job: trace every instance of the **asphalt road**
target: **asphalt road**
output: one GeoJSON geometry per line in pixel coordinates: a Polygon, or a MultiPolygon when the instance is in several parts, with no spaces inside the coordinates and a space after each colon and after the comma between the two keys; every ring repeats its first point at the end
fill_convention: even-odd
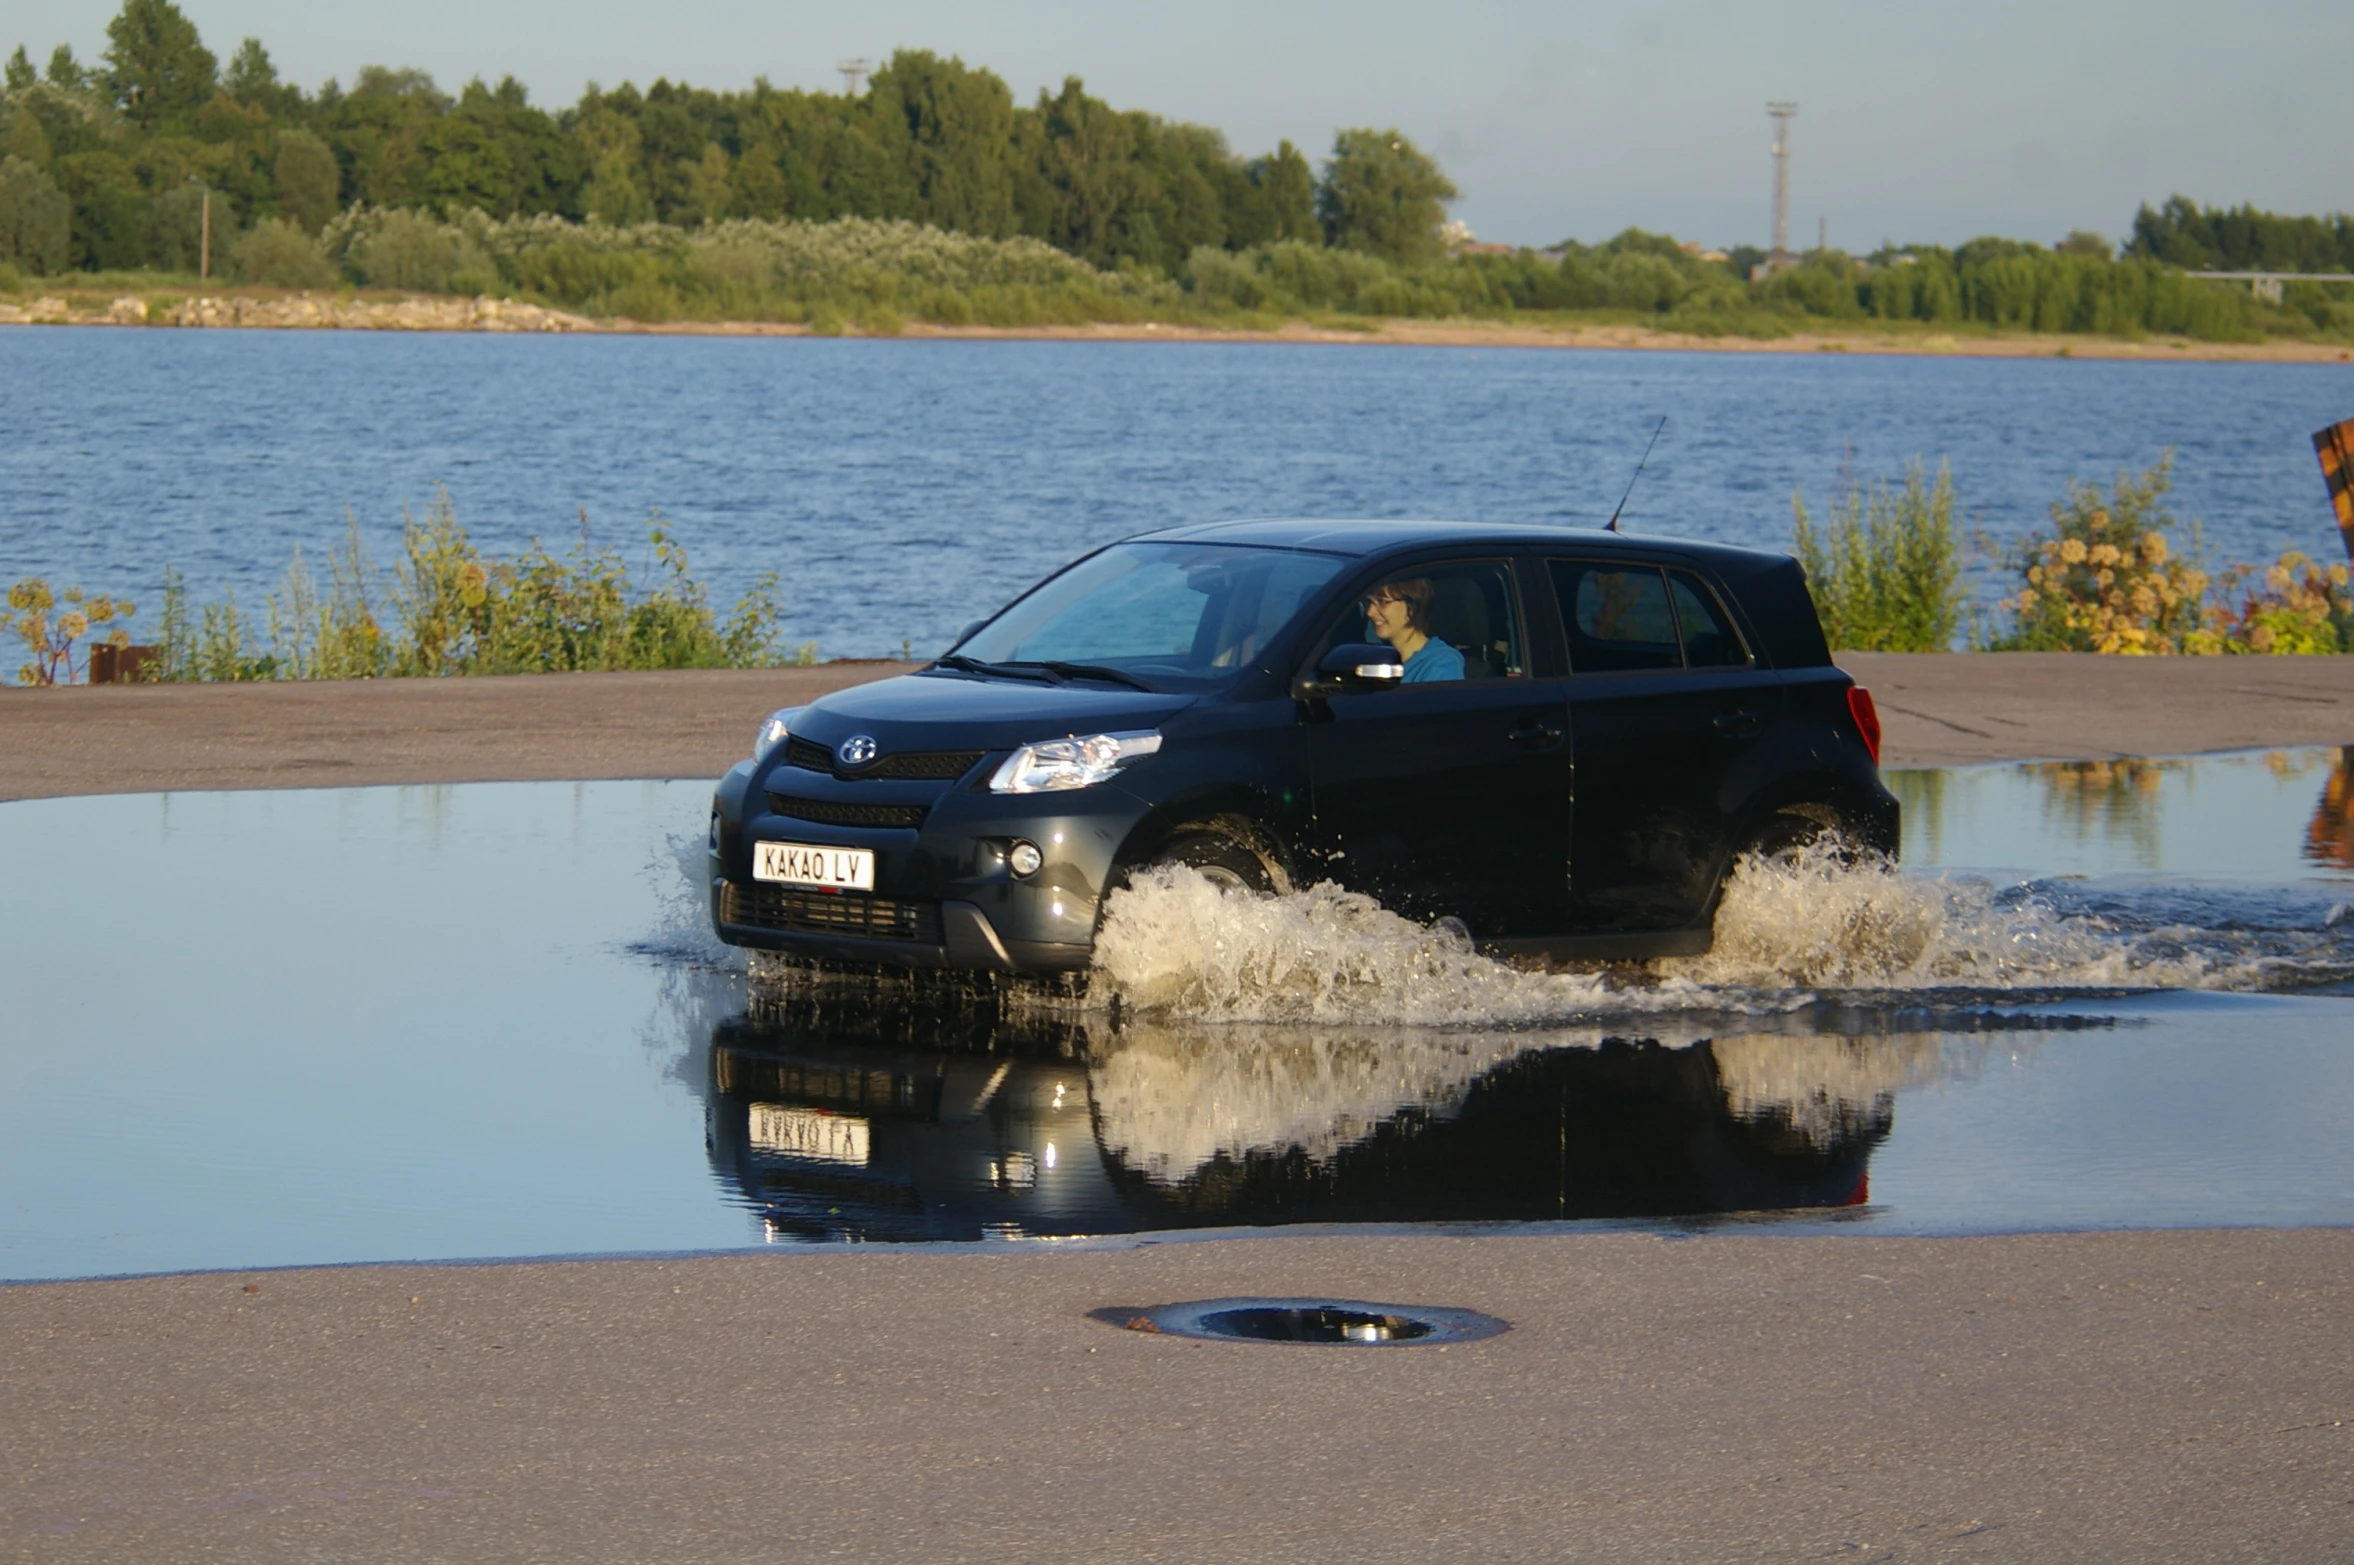
{"type": "MultiPolygon", "coordinates": [[[[908,665],[868,663],[753,671],[699,671],[240,685],[140,685],[26,690],[0,686],[0,799],[89,793],[540,779],[715,776],[748,750],[755,724],[771,709],[903,670],[908,665]]],[[[2183,754],[2270,745],[2354,743],[2354,659],[2330,657],[2143,659],[2050,654],[1848,654],[1840,660],[1876,693],[1890,766],[2183,754]]]]}
{"type": "MultiPolygon", "coordinates": [[[[0,1287],[0,1560],[662,1560],[2320,1560],[2354,1557],[2354,1231],[2240,1231],[1916,1239],[1778,1236],[1749,1229],[1677,1241],[1631,1235],[1278,1237],[1098,1250],[786,1254],[690,1260],[321,1269],[0,1287]],[[1243,1294],[1307,1294],[1483,1309],[1514,1329],[1447,1350],[1190,1342],[1115,1329],[1090,1311],[1243,1294]]],[[[30,692],[0,695],[0,794],[712,773],[740,751],[761,712],[875,668],[763,674],[624,675],[410,684],[30,692]]],[[[1855,658],[1887,714],[1891,765],[2354,742],[2354,665],[2337,660],[1855,658]]]]}

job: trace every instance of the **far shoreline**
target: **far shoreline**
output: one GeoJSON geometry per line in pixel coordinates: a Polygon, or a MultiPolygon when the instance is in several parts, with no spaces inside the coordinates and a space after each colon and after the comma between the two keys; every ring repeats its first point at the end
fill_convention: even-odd
{"type": "Polygon", "coordinates": [[[2135,340],[2087,335],[1912,331],[1857,325],[1852,329],[1807,329],[1783,337],[1707,336],[1625,323],[1550,324],[1373,317],[1343,327],[1295,319],[1272,328],[1145,322],[999,327],[908,322],[895,331],[816,332],[801,323],[605,320],[508,299],[356,293],[291,293],[233,290],[192,294],[159,291],[114,296],[45,294],[20,304],[0,303],[0,325],[55,325],[207,329],[534,333],[575,335],[788,338],[823,336],[936,342],[1158,342],[1298,346],[1376,346],[1992,359],[2072,359],[2151,363],[2216,362],[2306,364],[2354,362],[2354,346],[2302,341],[2223,343],[2162,336],[2135,340]]]}

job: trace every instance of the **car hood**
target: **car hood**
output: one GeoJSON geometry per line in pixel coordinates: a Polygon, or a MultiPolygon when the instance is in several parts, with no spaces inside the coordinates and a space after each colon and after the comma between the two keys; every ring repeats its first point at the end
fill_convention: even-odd
{"type": "Polygon", "coordinates": [[[944,673],[901,676],[828,694],[802,710],[793,723],[795,734],[831,747],[858,733],[873,737],[881,751],[999,749],[1063,735],[1151,728],[1198,699],[1192,694],[1158,694],[1080,680],[1065,685],[944,673]]]}

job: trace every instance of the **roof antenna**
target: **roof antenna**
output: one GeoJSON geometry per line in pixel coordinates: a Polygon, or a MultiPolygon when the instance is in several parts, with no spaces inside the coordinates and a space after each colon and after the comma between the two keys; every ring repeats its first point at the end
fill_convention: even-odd
{"type": "Polygon", "coordinates": [[[1625,493],[1606,524],[1605,530],[1617,532],[1621,513],[1654,448],[1667,420],[1663,414],[1632,477],[1625,493]]]}

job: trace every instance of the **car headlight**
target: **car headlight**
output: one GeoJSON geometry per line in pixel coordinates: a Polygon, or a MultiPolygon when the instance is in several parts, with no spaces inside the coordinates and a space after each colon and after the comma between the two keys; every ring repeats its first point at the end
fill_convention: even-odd
{"type": "Polygon", "coordinates": [[[798,715],[799,708],[789,708],[776,711],[763,721],[757,734],[753,748],[753,758],[756,763],[763,761],[779,746],[789,738],[791,720],[798,715]]]}
{"type": "Polygon", "coordinates": [[[1018,749],[997,769],[989,784],[991,792],[1020,794],[1085,788],[1108,778],[1129,761],[1157,752],[1162,738],[1157,732],[1132,732],[1069,737],[1032,743],[1018,749]]]}

